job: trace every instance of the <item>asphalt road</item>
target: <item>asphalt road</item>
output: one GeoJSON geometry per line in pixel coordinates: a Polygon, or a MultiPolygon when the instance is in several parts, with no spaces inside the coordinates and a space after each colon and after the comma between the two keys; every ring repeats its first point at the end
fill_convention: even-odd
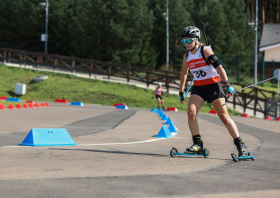
{"type": "MultiPolygon", "coordinates": [[[[84,115],[68,121],[62,122],[54,118],[52,125],[65,127],[73,138],[78,143],[78,147],[9,147],[21,142],[27,132],[19,131],[0,132],[0,152],[1,158],[0,185],[1,197],[189,197],[277,197],[280,193],[280,143],[279,122],[269,122],[259,119],[245,119],[234,118],[242,137],[246,137],[248,149],[255,155],[256,161],[249,160],[233,162],[230,156],[231,152],[236,152],[232,141],[227,133],[223,133],[225,128],[217,116],[206,114],[199,114],[199,121],[206,146],[210,148],[211,155],[207,160],[202,157],[182,157],[170,158],[169,153],[170,148],[177,145],[180,149],[191,145],[191,139],[187,127],[186,113],[167,113],[174,121],[179,130],[178,134],[174,138],[138,144],[134,142],[154,138],[159,128],[164,123],[148,110],[134,109],[128,111],[98,106],[90,106],[82,108],[63,106],[54,106],[49,109],[37,109],[38,113],[25,110],[25,115],[33,114],[38,117],[56,112],[61,114],[66,111],[64,116],[77,115],[84,115]],[[54,168],[50,169],[45,168],[46,163],[54,168]],[[114,141],[120,145],[113,145],[114,141]],[[121,145],[125,142],[130,144],[121,145]]],[[[5,112],[0,111],[0,115],[9,114],[15,114],[10,109],[5,112]]],[[[15,119],[21,119],[23,115],[17,114],[15,119]]],[[[25,120],[26,128],[32,124],[25,120]]],[[[0,123],[5,122],[8,127],[7,120],[3,119],[0,123]]],[[[14,124],[15,120],[10,120],[10,124],[14,124]]]]}

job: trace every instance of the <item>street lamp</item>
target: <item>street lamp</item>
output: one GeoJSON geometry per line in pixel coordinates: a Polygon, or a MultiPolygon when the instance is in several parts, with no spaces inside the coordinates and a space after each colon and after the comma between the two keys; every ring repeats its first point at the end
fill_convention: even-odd
{"type": "Polygon", "coordinates": [[[258,0],[256,0],[256,6],[255,10],[256,8],[255,19],[255,71],[254,82],[256,85],[257,81],[257,60],[258,44],[258,0]]]}
{"type": "Polygon", "coordinates": [[[46,3],[40,3],[40,5],[45,6],[46,14],[45,30],[45,34],[42,34],[41,37],[41,41],[45,41],[45,53],[47,53],[47,49],[48,35],[48,0],[46,0],[46,3]]]}
{"type": "Polygon", "coordinates": [[[167,72],[169,69],[169,22],[168,24],[169,17],[168,2],[168,0],[166,2],[166,13],[163,13],[162,16],[165,17],[166,23],[166,58],[167,72]]]}
{"type": "Polygon", "coordinates": [[[247,24],[251,26],[252,27],[256,26],[255,27],[254,29],[255,31],[255,50],[254,65],[254,84],[257,84],[257,61],[258,45],[258,0],[256,0],[256,4],[255,11],[256,11],[255,18],[255,22],[251,22],[247,24]]]}

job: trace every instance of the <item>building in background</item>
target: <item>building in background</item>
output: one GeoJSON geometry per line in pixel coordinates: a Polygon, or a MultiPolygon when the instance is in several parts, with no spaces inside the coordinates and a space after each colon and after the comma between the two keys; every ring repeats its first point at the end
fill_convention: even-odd
{"type": "Polygon", "coordinates": [[[259,47],[259,51],[262,52],[263,52],[264,60],[265,61],[271,61],[280,62],[280,24],[264,24],[263,27],[260,43],[259,47]]]}

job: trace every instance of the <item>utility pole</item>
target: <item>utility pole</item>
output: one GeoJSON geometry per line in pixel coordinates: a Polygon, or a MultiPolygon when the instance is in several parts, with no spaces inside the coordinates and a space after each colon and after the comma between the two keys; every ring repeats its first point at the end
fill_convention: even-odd
{"type": "Polygon", "coordinates": [[[41,37],[41,41],[44,41],[45,43],[45,53],[47,53],[48,49],[47,45],[48,39],[48,0],[46,0],[46,3],[40,3],[40,5],[45,6],[46,13],[45,28],[45,34],[42,34],[41,37]]]}
{"type": "Polygon", "coordinates": [[[258,55],[258,0],[256,0],[255,11],[256,9],[255,16],[255,62],[254,60],[255,64],[255,69],[254,69],[255,71],[254,82],[256,85],[257,81],[257,71],[258,55]]]}
{"type": "Polygon", "coordinates": [[[169,15],[168,4],[168,0],[167,0],[166,5],[166,58],[167,72],[169,69],[169,15]]]}
{"type": "Polygon", "coordinates": [[[45,44],[45,53],[47,53],[48,48],[47,44],[48,46],[48,0],[46,0],[46,17],[45,32],[46,37],[45,44]]]}

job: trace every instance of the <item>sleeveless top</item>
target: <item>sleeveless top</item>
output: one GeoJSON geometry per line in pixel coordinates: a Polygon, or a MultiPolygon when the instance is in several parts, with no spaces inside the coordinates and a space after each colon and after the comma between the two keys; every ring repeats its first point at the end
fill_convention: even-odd
{"type": "Polygon", "coordinates": [[[155,94],[157,95],[161,95],[162,89],[163,88],[160,87],[156,88],[156,93],[155,94]]]}
{"type": "MultiPolygon", "coordinates": [[[[215,83],[220,82],[220,78],[218,74],[216,69],[211,65],[213,64],[207,64],[202,56],[200,48],[199,48],[196,54],[192,55],[189,50],[188,53],[186,55],[186,59],[188,66],[189,70],[190,70],[194,77],[194,86],[201,86],[215,83]]],[[[211,47],[207,46],[206,45],[203,49],[208,48],[212,51],[211,47]]]]}

